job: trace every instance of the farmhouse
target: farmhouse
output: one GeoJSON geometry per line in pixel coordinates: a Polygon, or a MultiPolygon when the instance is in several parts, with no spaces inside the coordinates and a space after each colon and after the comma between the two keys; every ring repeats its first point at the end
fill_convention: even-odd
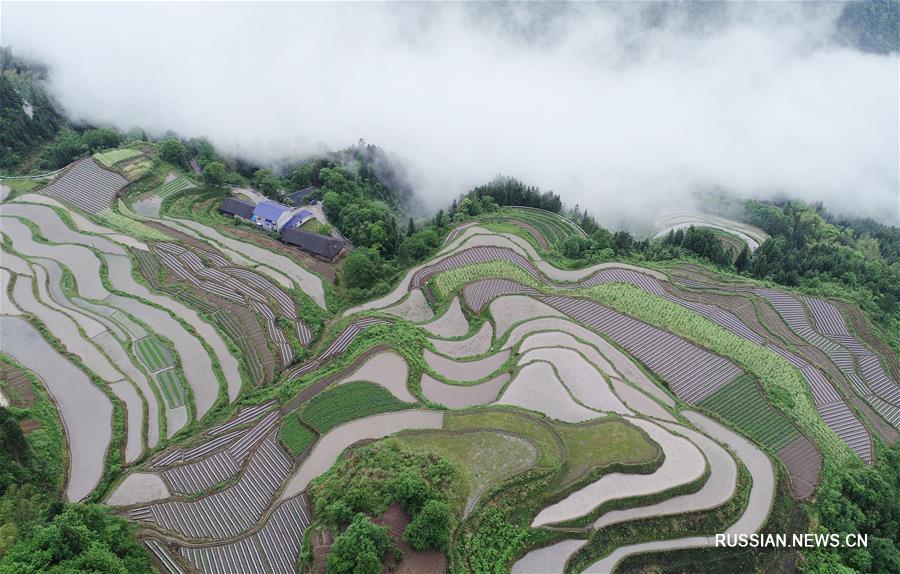
{"type": "Polygon", "coordinates": [[[291,217],[291,208],[287,206],[273,201],[266,200],[257,204],[250,219],[259,226],[268,231],[279,231],[287,222],[291,217]]]}
{"type": "Polygon", "coordinates": [[[250,220],[253,214],[255,207],[252,203],[246,202],[234,198],[225,198],[219,208],[219,212],[224,215],[236,217],[247,220],[250,220]]]}
{"type": "Polygon", "coordinates": [[[286,195],[281,199],[286,200],[290,200],[295,205],[301,205],[306,203],[306,197],[319,189],[315,187],[310,186],[305,188],[291,193],[286,195]]]}
{"type": "Polygon", "coordinates": [[[343,242],[334,238],[316,233],[307,232],[296,228],[289,228],[283,232],[281,239],[284,243],[295,246],[311,254],[331,262],[340,254],[343,249],[343,242]]]}

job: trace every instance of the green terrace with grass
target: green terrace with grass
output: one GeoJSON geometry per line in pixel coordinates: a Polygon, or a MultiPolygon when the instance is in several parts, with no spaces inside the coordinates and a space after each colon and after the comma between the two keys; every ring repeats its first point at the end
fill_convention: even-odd
{"type": "Polygon", "coordinates": [[[175,361],[169,349],[155,336],[149,336],[138,340],[134,343],[135,349],[143,361],[151,371],[155,372],[174,365],[175,361]]]}
{"type": "Polygon", "coordinates": [[[170,408],[177,408],[185,405],[185,396],[183,384],[175,368],[168,368],[155,375],[158,384],[170,408]]]}
{"type": "Polygon", "coordinates": [[[811,394],[798,369],[770,349],[757,345],[727,330],[708,319],[682,306],[629,284],[617,283],[606,283],[586,289],[556,289],[547,286],[530,276],[519,267],[507,261],[494,261],[441,272],[431,279],[432,292],[442,300],[446,300],[467,284],[483,278],[505,278],[530,286],[545,293],[587,297],[622,313],[681,336],[690,341],[734,361],[763,383],[762,388],[768,400],[815,439],[822,449],[827,469],[833,470],[851,458],[852,454],[847,447],[821,419],[815,409],[811,394]]]}
{"type": "Polygon", "coordinates": [[[94,154],[94,158],[103,165],[108,168],[111,168],[121,162],[141,156],[142,152],[138,150],[127,148],[123,148],[94,154]]]}
{"type": "Polygon", "coordinates": [[[152,193],[164,199],[196,186],[192,181],[185,177],[180,175],[171,181],[160,186],[152,191],[152,193]]]}
{"type": "Polygon", "coordinates": [[[398,399],[382,386],[367,382],[352,382],[332,387],[313,398],[300,410],[300,419],[319,433],[324,433],[339,425],[368,416],[407,409],[413,406],[398,399]]]}

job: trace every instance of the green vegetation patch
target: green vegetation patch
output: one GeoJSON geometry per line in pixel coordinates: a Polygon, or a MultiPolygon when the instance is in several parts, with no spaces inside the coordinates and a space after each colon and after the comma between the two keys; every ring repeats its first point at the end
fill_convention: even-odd
{"type": "Polygon", "coordinates": [[[157,188],[153,192],[154,194],[164,199],[188,189],[195,187],[194,183],[185,177],[184,176],[180,176],[175,179],[157,188]]]}
{"type": "Polygon", "coordinates": [[[539,450],[538,465],[545,468],[554,468],[561,463],[564,452],[564,445],[561,439],[554,429],[547,423],[533,415],[517,412],[510,409],[497,409],[476,410],[463,413],[449,413],[445,415],[444,430],[457,431],[475,429],[495,429],[511,433],[526,438],[536,445],[539,450]]]}
{"type": "Polygon", "coordinates": [[[151,335],[135,342],[135,347],[140,357],[150,370],[155,372],[168,367],[174,366],[175,362],[171,353],[157,337],[151,335]]]}
{"type": "Polygon", "coordinates": [[[300,227],[301,230],[313,233],[319,232],[320,224],[318,220],[313,217],[302,224],[300,227]]]}
{"type": "Polygon", "coordinates": [[[100,212],[96,216],[105,224],[111,226],[124,233],[138,239],[149,240],[159,240],[163,241],[170,240],[170,237],[138,221],[120,213],[110,208],[100,212]]]}
{"type": "Polygon", "coordinates": [[[820,488],[814,510],[819,525],[817,532],[822,534],[835,533],[844,541],[846,535],[864,534],[868,536],[868,545],[864,548],[823,546],[805,551],[807,565],[806,572],[863,572],[882,573],[897,572],[900,565],[900,442],[881,451],[874,465],[868,466],[859,464],[842,467],[831,480],[820,488]]]}
{"type": "Polygon", "coordinates": [[[94,154],[95,159],[108,168],[110,168],[120,162],[140,156],[143,152],[133,149],[125,148],[123,149],[116,149],[101,153],[94,154]]]}
{"type": "Polygon", "coordinates": [[[814,437],[822,449],[826,465],[838,466],[853,456],[848,448],[822,420],[815,409],[810,392],[799,370],[773,351],[736,335],[706,318],[670,301],[627,284],[604,284],[587,289],[586,295],[616,310],[679,335],[732,360],[762,381],[767,396],[772,403],[795,420],[814,437]]]}
{"type": "Polygon", "coordinates": [[[333,428],[350,421],[382,413],[404,410],[412,407],[412,405],[402,402],[381,386],[367,382],[354,382],[336,386],[314,397],[302,410],[300,414],[301,420],[320,433],[324,433],[333,428]]]}
{"type": "Polygon", "coordinates": [[[157,374],[156,379],[170,407],[170,408],[182,407],[185,403],[184,390],[178,374],[174,368],[170,368],[157,374]]]}
{"type": "Polygon", "coordinates": [[[447,299],[454,293],[468,284],[484,278],[501,278],[513,280],[539,289],[542,285],[520,267],[508,261],[500,260],[469,265],[441,272],[430,279],[429,283],[433,293],[441,299],[447,299]]]}
{"type": "Polygon", "coordinates": [[[302,423],[297,415],[292,415],[285,418],[284,422],[280,430],[280,440],[293,457],[303,453],[309,445],[316,439],[316,434],[302,423]]]}
{"type": "Polygon", "coordinates": [[[432,451],[457,464],[462,469],[465,479],[454,485],[454,493],[463,494],[454,498],[454,506],[458,508],[466,501],[464,493],[468,492],[468,502],[471,506],[485,493],[505,480],[522,472],[533,466],[538,456],[538,449],[531,442],[516,435],[485,430],[475,430],[466,432],[431,431],[403,435],[400,439],[409,448],[416,451],[432,451]]]}
{"type": "Polygon", "coordinates": [[[45,184],[45,181],[29,179],[4,179],[0,178],[0,184],[4,185],[10,188],[12,196],[16,196],[30,191],[45,184]]]}
{"type": "MultiPolygon", "coordinates": [[[[418,550],[435,549],[447,552],[456,521],[448,503],[451,489],[460,484],[463,478],[459,467],[433,451],[413,450],[394,437],[345,451],[335,465],[326,473],[311,482],[308,491],[316,519],[309,528],[326,527],[336,534],[352,523],[358,526],[368,523],[368,517],[382,516],[391,504],[398,504],[413,518],[404,534],[407,541],[418,550]]],[[[329,572],[381,572],[380,563],[388,547],[383,544],[369,544],[364,539],[354,545],[344,541],[333,564],[331,556],[348,531],[354,540],[359,539],[350,528],[336,539],[329,558],[329,572]],[[357,568],[353,566],[361,556],[370,552],[376,554],[367,568],[357,568]]]]}
{"type": "Polygon", "coordinates": [[[720,388],[716,392],[700,401],[699,405],[720,415],[746,434],[756,442],[765,446],[776,452],[791,442],[799,435],[799,431],[788,421],[774,410],[761,396],[752,376],[744,375],[732,382],[720,388]]]}
{"type": "Polygon", "coordinates": [[[660,456],[661,450],[648,436],[637,427],[620,419],[597,421],[585,424],[569,424],[558,422],[550,423],[554,429],[564,441],[567,449],[564,474],[559,478],[560,484],[568,484],[581,478],[593,469],[602,468],[614,463],[631,465],[652,462],[660,456]]]}

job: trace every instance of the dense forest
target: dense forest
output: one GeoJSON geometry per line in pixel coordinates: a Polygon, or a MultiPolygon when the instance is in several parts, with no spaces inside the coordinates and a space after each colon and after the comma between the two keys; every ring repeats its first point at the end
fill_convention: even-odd
{"type": "Polygon", "coordinates": [[[135,526],[111,515],[105,506],[94,504],[71,504],[62,502],[61,493],[65,462],[62,428],[48,397],[36,379],[30,379],[37,400],[30,408],[0,407],[0,572],[21,574],[45,572],[102,572],[127,574],[151,571],[149,558],[134,538],[135,526]],[[21,423],[28,420],[28,436],[23,432],[21,423]]]}
{"type": "Polygon", "coordinates": [[[0,75],[0,169],[5,171],[16,167],[28,159],[33,150],[42,144],[53,139],[63,123],[61,118],[41,89],[35,89],[28,73],[19,73],[14,69],[8,70],[4,69],[0,75]]]}
{"type": "Polygon", "coordinates": [[[865,572],[875,574],[892,574],[900,571],[900,472],[900,444],[883,451],[875,465],[864,467],[856,466],[840,470],[831,481],[820,488],[813,511],[818,521],[818,529],[820,533],[855,534],[864,534],[868,536],[868,544],[866,548],[828,547],[815,548],[807,552],[803,570],[809,574],[851,574],[855,572],[865,572]]]}
{"type": "Polygon", "coordinates": [[[895,227],[883,225],[869,219],[837,220],[819,205],[811,206],[795,200],[779,205],[749,200],[745,205],[746,220],[768,232],[771,238],[762,244],[753,257],[748,271],[753,277],[771,280],[784,285],[807,289],[822,295],[842,297],[854,301],[896,336],[900,333],[900,231],[895,227]]]}

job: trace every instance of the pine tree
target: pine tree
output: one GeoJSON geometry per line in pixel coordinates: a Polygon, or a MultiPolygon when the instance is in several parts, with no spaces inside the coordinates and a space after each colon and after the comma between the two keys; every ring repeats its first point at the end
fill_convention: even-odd
{"type": "Polygon", "coordinates": [[[744,244],[743,248],[734,262],[735,267],[738,272],[741,273],[745,271],[749,268],[750,258],[749,250],[748,246],[744,244]]]}
{"type": "Polygon", "coordinates": [[[407,232],[407,236],[410,236],[414,234],[416,230],[414,222],[412,218],[410,217],[408,221],[407,232]]]}

